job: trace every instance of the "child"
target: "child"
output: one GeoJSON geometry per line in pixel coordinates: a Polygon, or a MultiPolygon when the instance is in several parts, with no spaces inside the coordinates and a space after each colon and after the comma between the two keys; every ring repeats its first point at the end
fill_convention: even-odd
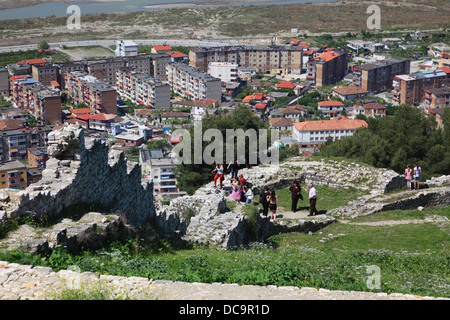
{"type": "Polygon", "coordinates": [[[411,190],[411,185],[412,173],[412,169],[410,168],[410,164],[407,164],[407,168],[405,170],[405,179],[407,184],[408,190],[411,190]]]}

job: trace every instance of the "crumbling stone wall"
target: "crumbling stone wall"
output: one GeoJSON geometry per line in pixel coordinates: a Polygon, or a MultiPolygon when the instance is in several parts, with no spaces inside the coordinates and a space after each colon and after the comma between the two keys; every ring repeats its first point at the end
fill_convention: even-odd
{"type": "Polygon", "coordinates": [[[42,180],[21,191],[8,189],[0,192],[0,225],[2,219],[13,219],[28,216],[32,218],[49,219],[56,217],[72,206],[87,204],[113,212],[121,212],[130,222],[138,224],[145,222],[154,217],[155,213],[153,201],[153,185],[149,183],[142,184],[139,164],[127,162],[122,151],[112,150],[108,153],[108,147],[100,140],[85,138],[83,129],[74,125],[68,125],[59,130],[52,131],[48,136],[48,151],[50,156],[43,174],[42,180]]]}

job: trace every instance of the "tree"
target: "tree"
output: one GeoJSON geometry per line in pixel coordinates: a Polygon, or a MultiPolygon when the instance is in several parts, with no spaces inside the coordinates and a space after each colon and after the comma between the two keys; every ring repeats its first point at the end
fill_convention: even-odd
{"type": "Polygon", "coordinates": [[[48,43],[46,42],[48,41],[42,40],[39,45],[39,49],[46,50],[44,49],[49,49],[50,47],[48,43]]]}
{"type": "MultiPolygon", "coordinates": [[[[219,161],[226,168],[227,153],[226,155],[227,146],[226,142],[227,134],[227,129],[232,129],[234,130],[241,129],[245,132],[250,129],[254,129],[257,135],[257,144],[260,138],[259,134],[259,129],[266,129],[269,127],[260,118],[256,117],[248,107],[240,104],[232,113],[226,116],[207,115],[202,121],[201,126],[202,130],[201,135],[202,139],[201,144],[202,159],[201,163],[195,163],[195,135],[195,126],[191,126],[189,130],[191,152],[187,155],[182,154],[179,156],[186,157],[190,163],[181,163],[176,165],[175,170],[179,189],[191,194],[201,186],[211,181],[212,177],[211,171],[215,165],[206,162],[203,156],[206,148],[214,141],[205,141],[205,132],[209,129],[216,129],[220,131],[223,140],[222,157],[219,161]]],[[[242,156],[246,159],[240,163],[244,166],[251,166],[249,159],[251,150],[249,146],[250,144],[249,137],[245,137],[245,153],[238,155],[236,142],[237,138],[235,137],[233,142],[234,144],[234,155],[238,156],[242,156]]],[[[184,138],[182,143],[189,143],[184,138]]],[[[269,135],[268,140],[271,141],[269,135]]],[[[212,156],[220,156],[215,154],[212,156]]]]}
{"type": "Polygon", "coordinates": [[[329,157],[335,156],[356,159],[376,167],[390,168],[402,174],[407,163],[419,162],[426,176],[434,174],[450,174],[450,130],[445,128],[445,123],[450,129],[450,111],[446,111],[443,116],[444,130],[436,129],[436,124],[434,119],[426,115],[417,108],[407,105],[400,105],[393,116],[388,116],[381,118],[370,118],[366,120],[368,124],[367,128],[357,130],[354,135],[337,141],[325,143],[320,149],[321,155],[329,157]]]}

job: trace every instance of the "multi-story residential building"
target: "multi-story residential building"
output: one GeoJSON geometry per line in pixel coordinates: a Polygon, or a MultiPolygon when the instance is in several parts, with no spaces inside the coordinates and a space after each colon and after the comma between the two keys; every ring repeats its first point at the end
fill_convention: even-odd
{"type": "Polygon", "coordinates": [[[98,113],[116,114],[117,110],[117,94],[115,89],[108,84],[85,72],[77,71],[66,73],[65,82],[66,87],[65,88],[68,94],[73,100],[75,104],[85,103],[88,108],[98,113]]]}
{"type": "Polygon", "coordinates": [[[323,144],[329,137],[334,140],[338,140],[344,137],[353,135],[356,130],[360,128],[367,127],[367,123],[363,120],[351,119],[344,116],[341,116],[328,120],[307,121],[294,123],[293,136],[299,143],[303,147],[314,147],[323,144]]]}
{"type": "Polygon", "coordinates": [[[27,186],[27,169],[25,165],[19,161],[15,160],[13,161],[8,161],[0,163],[0,189],[10,188],[13,189],[25,189],[27,186]]]}
{"type": "Polygon", "coordinates": [[[65,81],[66,73],[70,72],[79,71],[85,71],[86,67],[85,61],[74,61],[72,62],[57,62],[54,64],[58,66],[58,68],[57,81],[62,89],[66,88],[65,81]]]}
{"type": "Polygon", "coordinates": [[[361,106],[364,110],[364,115],[367,117],[382,117],[386,115],[386,107],[382,104],[374,102],[370,103],[367,103],[361,106]]]}
{"type": "Polygon", "coordinates": [[[32,66],[36,64],[43,64],[47,63],[47,61],[39,58],[40,59],[34,59],[24,60],[16,63],[10,64],[8,66],[8,70],[9,74],[13,75],[17,75],[30,74],[32,66]]]}
{"type": "Polygon", "coordinates": [[[313,81],[316,87],[320,87],[335,83],[343,79],[347,72],[348,64],[347,58],[348,56],[347,52],[338,50],[331,50],[320,54],[311,59],[307,63],[307,74],[306,78],[313,81]]]}
{"type": "Polygon", "coordinates": [[[450,87],[442,87],[444,88],[439,88],[429,89],[425,90],[425,104],[427,108],[436,109],[436,108],[440,109],[441,108],[450,107],[450,87]]]}
{"type": "Polygon", "coordinates": [[[117,91],[120,95],[129,99],[134,103],[149,107],[168,110],[170,107],[170,93],[171,89],[169,85],[163,82],[159,79],[143,73],[139,73],[130,68],[120,68],[116,70],[116,85],[117,91]]]}
{"type": "Polygon", "coordinates": [[[151,53],[155,54],[166,53],[170,53],[172,51],[172,47],[169,45],[155,45],[157,46],[153,46],[151,50],[151,53]]]}
{"type": "Polygon", "coordinates": [[[52,81],[56,81],[57,83],[59,70],[58,65],[50,64],[51,63],[47,63],[43,64],[36,64],[32,66],[32,77],[38,81],[39,82],[46,86],[50,86],[52,85],[52,81]]]}
{"type": "Polygon", "coordinates": [[[47,148],[43,147],[34,147],[28,149],[28,168],[45,168],[46,166],[46,162],[49,158],[48,151],[47,153],[47,148]]]}
{"type": "Polygon", "coordinates": [[[9,78],[8,71],[6,68],[2,67],[0,67],[0,95],[7,97],[9,96],[9,78]]]}
{"type": "Polygon", "coordinates": [[[347,100],[356,99],[362,98],[368,94],[368,91],[362,88],[355,86],[345,86],[343,87],[334,88],[333,91],[333,96],[335,96],[345,101],[347,100]]]}
{"type": "Polygon", "coordinates": [[[161,150],[140,150],[140,159],[139,161],[141,165],[143,176],[153,181],[154,191],[155,196],[157,199],[168,200],[173,199],[186,194],[186,193],[179,190],[177,186],[177,181],[174,170],[175,164],[174,159],[162,156],[161,150]]]}
{"type": "Polygon", "coordinates": [[[161,80],[165,80],[166,78],[166,67],[171,61],[171,56],[165,53],[161,53],[163,54],[151,54],[150,57],[151,58],[150,63],[150,75],[157,78],[161,80]]]}
{"type": "Polygon", "coordinates": [[[272,45],[270,46],[235,46],[200,48],[194,48],[190,50],[189,57],[189,64],[197,68],[201,71],[207,72],[210,62],[225,62],[234,63],[241,67],[256,67],[260,72],[269,73],[300,74],[302,69],[302,57],[303,47],[279,46],[272,45]]]}
{"type": "Polygon", "coordinates": [[[39,82],[27,75],[23,76],[14,76],[10,78],[11,99],[14,105],[22,110],[27,112],[36,118],[37,121],[41,124],[51,123],[53,124],[62,123],[62,112],[60,91],[43,85],[39,82]]]}
{"type": "Polygon", "coordinates": [[[116,51],[115,49],[116,56],[123,57],[130,56],[134,56],[138,55],[138,46],[135,42],[127,40],[120,40],[116,41],[116,51]]]}
{"type": "Polygon", "coordinates": [[[425,100],[425,91],[436,88],[442,88],[450,85],[447,74],[442,70],[438,69],[410,74],[398,75],[394,77],[393,82],[392,98],[396,103],[401,104],[417,105],[425,100]]]}
{"type": "Polygon", "coordinates": [[[213,77],[205,72],[201,72],[197,68],[180,63],[169,63],[166,68],[167,72],[167,80],[172,90],[182,96],[192,100],[211,99],[216,99],[220,101],[222,96],[221,85],[221,80],[213,77]]]}
{"type": "Polygon", "coordinates": [[[344,104],[340,101],[320,101],[322,102],[318,102],[318,110],[321,111],[323,116],[336,117],[341,115],[344,110],[344,104]]]}
{"type": "Polygon", "coordinates": [[[16,126],[16,129],[2,130],[0,133],[0,161],[7,161],[17,159],[22,159],[27,157],[27,150],[30,148],[37,148],[46,146],[46,142],[47,136],[51,129],[45,126],[33,127],[28,128],[20,126],[16,126]]]}
{"type": "Polygon", "coordinates": [[[224,62],[210,62],[208,68],[208,73],[212,76],[216,78],[218,78],[223,82],[228,83],[233,82],[237,82],[238,80],[237,71],[238,65],[234,63],[224,62]]]}
{"type": "Polygon", "coordinates": [[[125,60],[121,57],[119,58],[111,58],[99,60],[87,61],[86,64],[86,69],[87,73],[93,76],[99,80],[110,85],[114,85],[116,80],[115,74],[115,70],[125,66],[125,60]]]}
{"type": "Polygon", "coordinates": [[[372,94],[375,94],[392,88],[392,80],[397,75],[410,73],[410,59],[398,57],[393,57],[359,66],[355,66],[353,70],[353,85],[361,88],[372,94]]]}

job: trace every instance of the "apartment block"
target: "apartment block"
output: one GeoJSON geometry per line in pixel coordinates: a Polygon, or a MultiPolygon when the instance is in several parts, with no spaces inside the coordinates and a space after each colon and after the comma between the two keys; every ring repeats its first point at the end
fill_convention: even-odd
{"type": "Polygon", "coordinates": [[[73,100],[75,104],[85,103],[88,108],[98,113],[116,114],[117,110],[117,95],[116,90],[107,83],[101,81],[94,76],[85,72],[75,71],[76,72],[66,73],[65,82],[65,88],[68,94],[73,100]]]}
{"type": "Polygon", "coordinates": [[[401,104],[417,105],[425,100],[425,94],[426,90],[445,87],[450,85],[450,83],[447,74],[442,70],[438,69],[410,74],[398,75],[394,77],[393,82],[392,98],[396,103],[401,104]]]}
{"type": "Polygon", "coordinates": [[[19,161],[15,160],[13,161],[7,161],[0,164],[0,189],[10,188],[13,189],[25,189],[27,186],[27,169],[25,165],[19,161]]]}
{"type": "Polygon", "coordinates": [[[431,108],[434,109],[438,108],[439,109],[447,107],[450,107],[450,87],[445,87],[441,88],[438,88],[425,90],[425,104],[427,108],[431,108]]]}
{"type": "Polygon", "coordinates": [[[208,74],[216,78],[218,78],[223,82],[228,83],[233,82],[237,82],[238,77],[237,75],[237,71],[238,65],[234,63],[222,62],[210,62],[208,68],[208,74]]]}
{"type": "Polygon", "coordinates": [[[8,71],[6,68],[2,67],[0,67],[0,95],[7,97],[9,96],[9,78],[8,71]]]}
{"type": "Polygon", "coordinates": [[[15,106],[35,117],[39,124],[44,124],[49,123],[54,124],[58,124],[62,123],[62,112],[60,90],[51,88],[45,86],[28,75],[23,76],[14,76],[10,78],[10,88],[11,100],[15,106]]]}
{"type": "Polygon", "coordinates": [[[360,128],[367,127],[367,123],[363,120],[350,119],[344,116],[340,116],[329,120],[306,121],[294,123],[293,136],[303,147],[308,147],[321,145],[329,138],[334,140],[338,140],[344,137],[353,135],[356,130],[360,128]]]}
{"type": "Polygon", "coordinates": [[[46,86],[51,86],[53,81],[57,82],[58,78],[58,66],[53,64],[47,63],[43,64],[36,64],[32,66],[32,77],[39,82],[46,86]]]}
{"type": "Polygon", "coordinates": [[[195,48],[191,49],[189,55],[190,65],[197,68],[201,71],[207,72],[210,62],[226,62],[238,64],[239,67],[256,67],[260,72],[269,73],[300,74],[302,69],[302,59],[303,47],[281,46],[270,45],[272,46],[236,46],[200,48],[195,48]]]}
{"type": "Polygon", "coordinates": [[[392,81],[396,75],[406,74],[410,74],[410,59],[398,57],[393,57],[359,66],[355,66],[353,72],[353,85],[361,88],[372,94],[374,94],[385,91],[392,88],[392,81]]]}
{"type": "Polygon", "coordinates": [[[175,164],[174,160],[171,158],[163,157],[162,151],[158,149],[153,149],[151,150],[140,150],[140,159],[139,159],[144,177],[152,180],[153,182],[154,192],[155,198],[163,200],[170,200],[186,194],[186,193],[179,190],[177,186],[177,181],[174,170],[175,164]]]}
{"type": "Polygon", "coordinates": [[[120,40],[116,41],[116,51],[115,49],[116,56],[123,57],[130,56],[134,56],[138,55],[138,46],[135,42],[127,40],[120,40]]]}
{"type": "Polygon", "coordinates": [[[27,149],[45,147],[48,133],[52,130],[49,127],[43,126],[29,128],[16,126],[15,128],[11,128],[7,130],[2,130],[0,133],[0,162],[10,160],[27,158],[27,149]]]}
{"type": "Polygon", "coordinates": [[[335,50],[331,50],[320,54],[311,59],[307,63],[307,74],[306,78],[313,81],[316,87],[320,87],[335,83],[343,79],[347,72],[348,64],[348,56],[347,52],[343,51],[335,50]]]}
{"type": "Polygon", "coordinates": [[[171,89],[169,84],[164,83],[159,79],[151,76],[145,73],[134,72],[131,68],[120,68],[116,70],[116,85],[117,91],[120,95],[129,99],[134,103],[149,107],[168,110],[170,106],[170,93],[171,89]]]}
{"type": "Polygon", "coordinates": [[[150,63],[150,72],[149,74],[154,77],[158,78],[161,80],[165,80],[166,78],[166,67],[170,62],[171,64],[171,56],[165,53],[161,53],[163,54],[151,54],[150,57],[151,58],[150,63]]]}
{"type": "Polygon", "coordinates": [[[182,96],[191,100],[214,99],[221,101],[222,96],[221,85],[221,80],[213,77],[206,72],[202,72],[197,68],[180,63],[171,63],[166,66],[166,71],[167,80],[172,90],[182,96]]]}

